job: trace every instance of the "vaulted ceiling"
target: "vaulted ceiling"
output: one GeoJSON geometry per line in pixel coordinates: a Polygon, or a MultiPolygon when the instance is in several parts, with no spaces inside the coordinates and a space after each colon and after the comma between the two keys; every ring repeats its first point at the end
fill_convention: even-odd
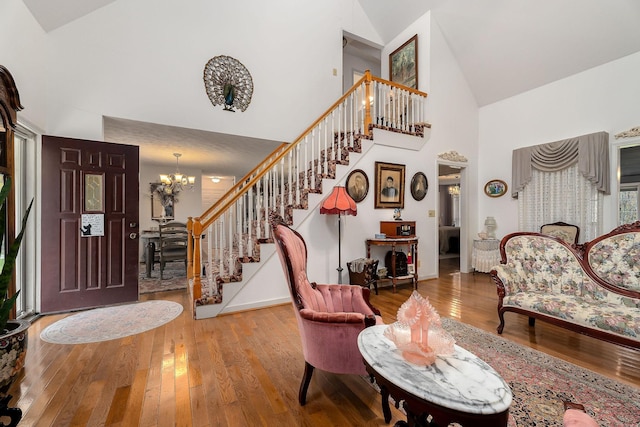
{"type": "MultiPolygon", "coordinates": [[[[417,18],[430,10],[458,62],[480,107],[484,106],[640,51],[640,0],[473,0],[358,0],[385,44],[389,42],[417,18]]],[[[23,0],[45,31],[51,31],[117,0],[23,0]]]]}

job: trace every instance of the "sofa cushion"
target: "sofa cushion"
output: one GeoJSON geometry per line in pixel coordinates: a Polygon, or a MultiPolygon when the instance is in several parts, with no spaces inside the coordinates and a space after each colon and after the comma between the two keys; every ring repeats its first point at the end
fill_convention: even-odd
{"type": "Polygon", "coordinates": [[[545,293],[561,293],[581,296],[583,292],[583,284],[587,276],[575,254],[569,249],[557,241],[542,236],[522,235],[510,238],[505,247],[505,251],[507,258],[507,264],[495,266],[495,269],[507,288],[507,294],[520,291],[531,291],[545,293]]]}
{"type": "Polygon", "coordinates": [[[520,292],[515,294],[506,296],[503,300],[503,306],[513,306],[536,312],[594,329],[598,329],[625,336],[640,339],[640,308],[631,308],[622,306],[618,303],[610,303],[601,301],[596,304],[591,300],[577,297],[573,295],[520,292]]]}
{"type": "Polygon", "coordinates": [[[590,267],[596,275],[606,282],[621,288],[636,291],[640,291],[640,233],[624,233],[608,237],[595,243],[588,253],[588,263],[590,267]]]}

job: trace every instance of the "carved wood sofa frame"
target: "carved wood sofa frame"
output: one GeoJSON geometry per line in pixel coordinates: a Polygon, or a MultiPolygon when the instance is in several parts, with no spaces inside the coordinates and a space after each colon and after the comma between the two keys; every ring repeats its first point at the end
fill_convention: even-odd
{"type": "Polygon", "coordinates": [[[529,325],[534,327],[536,318],[576,332],[635,349],[640,349],[640,221],[623,226],[582,245],[571,245],[557,238],[538,233],[520,232],[509,234],[502,239],[500,246],[502,262],[489,273],[497,286],[499,325],[497,330],[500,335],[504,328],[504,313],[509,311],[529,316],[529,325]]]}

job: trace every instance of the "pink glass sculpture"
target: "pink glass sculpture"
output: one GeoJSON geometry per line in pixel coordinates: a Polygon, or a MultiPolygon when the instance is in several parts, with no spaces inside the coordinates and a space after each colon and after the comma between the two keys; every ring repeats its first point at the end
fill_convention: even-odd
{"type": "Polygon", "coordinates": [[[440,318],[434,307],[429,303],[428,299],[421,296],[418,292],[414,291],[408,300],[399,307],[397,317],[398,321],[388,326],[384,331],[384,335],[393,342],[402,353],[403,359],[418,365],[429,365],[435,362],[437,355],[448,355],[453,354],[455,341],[451,335],[442,328],[440,318]]]}

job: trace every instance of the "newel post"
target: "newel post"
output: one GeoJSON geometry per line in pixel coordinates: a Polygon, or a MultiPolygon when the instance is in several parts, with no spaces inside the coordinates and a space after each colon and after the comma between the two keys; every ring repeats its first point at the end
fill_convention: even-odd
{"type": "Polygon", "coordinates": [[[364,129],[363,133],[366,135],[370,135],[370,125],[372,124],[371,113],[371,102],[372,98],[370,85],[371,85],[372,78],[370,70],[365,70],[365,91],[364,104],[365,110],[364,125],[364,129]]]}
{"type": "Polygon", "coordinates": [[[191,216],[189,216],[186,224],[188,233],[187,246],[187,279],[193,278],[193,241],[194,237],[193,230],[193,220],[191,216]]]}
{"type": "Polygon", "coordinates": [[[193,269],[191,269],[193,280],[193,296],[194,300],[201,298],[202,293],[201,286],[201,255],[200,257],[201,247],[202,225],[198,216],[193,222],[193,228],[192,232],[193,236],[193,269]]]}

